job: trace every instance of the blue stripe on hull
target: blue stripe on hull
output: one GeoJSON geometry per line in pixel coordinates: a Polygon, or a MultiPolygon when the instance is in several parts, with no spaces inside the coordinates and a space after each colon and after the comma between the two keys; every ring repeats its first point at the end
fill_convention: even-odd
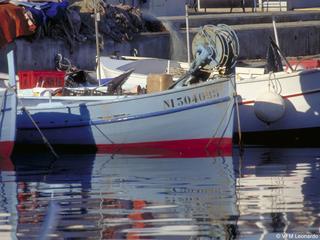
{"type": "MultiPolygon", "coordinates": [[[[95,125],[108,124],[116,123],[135,120],[150,118],[160,116],[171,114],[198,108],[230,101],[231,98],[229,96],[221,98],[194,105],[167,110],[149,113],[143,114],[139,114],[123,118],[123,117],[111,119],[109,120],[94,120],[78,122],[73,122],[69,125],[65,124],[45,125],[41,125],[41,123],[38,123],[40,128],[44,129],[65,128],[80,127],[95,125]]],[[[34,129],[36,128],[32,126],[30,127],[24,127],[22,126],[17,128],[21,130],[28,129],[34,129]]],[[[50,114],[55,114],[53,113],[47,113],[50,114]]],[[[18,117],[18,122],[19,120],[19,115],[18,117]]],[[[55,123],[50,123],[53,124],[55,123]]]]}

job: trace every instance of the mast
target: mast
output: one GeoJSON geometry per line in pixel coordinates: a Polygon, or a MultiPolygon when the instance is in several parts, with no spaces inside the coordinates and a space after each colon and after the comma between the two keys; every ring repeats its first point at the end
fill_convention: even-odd
{"type": "Polygon", "coordinates": [[[99,81],[99,87],[101,84],[101,80],[100,57],[100,52],[99,35],[98,23],[100,20],[100,13],[98,11],[97,6],[98,0],[93,0],[94,2],[94,12],[95,26],[96,44],[96,52],[97,70],[98,68],[97,75],[98,75],[97,77],[99,81]]]}
{"type": "Polygon", "coordinates": [[[8,69],[9,75],[9,83],[10,87],[15,88],[16,86],[16,69],[14,55],[14,51],[11,49],[7,54],[8,69]]]}
{"type": "Polygon", "coordinates": [[[276,43],[279,48],[280,48],[279,42],[277,29],[276,26],[275,18],[273,17],[272,19],[274,32],[276,43]]]}
{"type": "Polygon", "coordinates": [[[191,59],[190,48],[190,42],[189,27],[189,19],[188,10],[188,6],[189,5],[185,4],[185,9],[186,25],[186,32],[187,48],[187,54],[188,64],[190,68],[191,59]]]}

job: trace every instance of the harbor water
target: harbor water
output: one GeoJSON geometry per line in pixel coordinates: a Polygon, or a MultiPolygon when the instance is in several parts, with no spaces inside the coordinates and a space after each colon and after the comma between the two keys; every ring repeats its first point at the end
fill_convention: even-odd
{"type": "Polygon", "coordinates": [[[63,154],[59,159],[54,159],[51,155],[37,154],[21,155],[15,153],[10,161],[1,164],[0,201],[0,239],[158,239],[315,239],[320,239],[319,225],[320,203],[320,191],[318,185],[320,178],[320,149],[246,148],[240,156],[238,149],[234,149],[233,157],[211,156],[190,157],[168,156],[140,156],[112,154],[82,155],[63,154]]]}

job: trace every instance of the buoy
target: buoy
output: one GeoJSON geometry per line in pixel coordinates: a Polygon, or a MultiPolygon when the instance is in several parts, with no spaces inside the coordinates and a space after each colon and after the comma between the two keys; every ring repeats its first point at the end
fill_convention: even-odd
{"type": "Polygon", "coordinates": [[[264,122],[268,124],[275,122],[279,120],[284,116],[285,110],[285,103],[283,98],[278,94],[277,93],[268,91],[262,94],[255,100],[254,107],[254,111],[257,118],[264,122]]]}

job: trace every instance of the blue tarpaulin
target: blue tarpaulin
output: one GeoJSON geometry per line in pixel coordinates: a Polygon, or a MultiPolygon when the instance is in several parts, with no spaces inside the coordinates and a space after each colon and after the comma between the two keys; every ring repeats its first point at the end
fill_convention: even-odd
{"type": "Polygon", "coordinates": [[[27,10],[29,10],[32,14],[38,26],[43,24],[47,22],[48,19],[56,19],[60,18],[61,10],[65,11],[69,5],[69,2],[65,0],[65,1],[58,3],[56,3],[52,2],[39,5],[40,4],[30,3],[24,3],[18,4],[25,6],[27,10]]]}

